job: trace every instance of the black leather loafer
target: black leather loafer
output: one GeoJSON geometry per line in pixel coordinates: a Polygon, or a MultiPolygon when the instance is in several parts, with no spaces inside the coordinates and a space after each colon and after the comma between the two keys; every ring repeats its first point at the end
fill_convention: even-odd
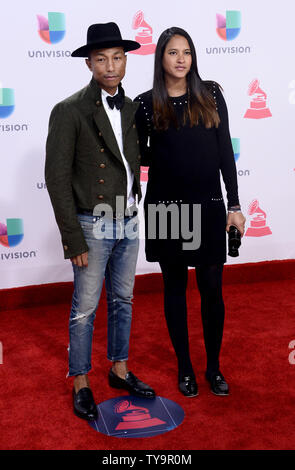
{"type": "Polygon", "coordinates": [[[220,372],[216,374],[214,374],[210,377],[209,378],[206,374],[206,379],[209,381],[211,388],[212,393],[219,396],[225,396],[229,395],[229,387],[222,374],[220,372]]]}
{"type": "Polygon", "coordinates": [[[184,376],[179,378],[179,389],[182,394],[187,397],[194,397],[198,395],[198,386],[196,381],[194,377],[192,376],[184,376]]]}
{"type": "Polygon", "coordinates": [[[114,388],[127,390],[130,394],[144,398],[154,398],[155,394],[154,390],[146,384],[141,381],[130,371],[126,374],[125,379],[118,377],[111,369],[108,376],[109,380],[109,385],[114,388]]]}
{"type": "Polygon", "coordinates": [[[73,387],[73,406],[75,415],[79,417],[88,421],[93,421],[98,419],[98,413],[97,409],[92,393],[91,389],[87,387],[82,388],[76,393],[73,387]]]}

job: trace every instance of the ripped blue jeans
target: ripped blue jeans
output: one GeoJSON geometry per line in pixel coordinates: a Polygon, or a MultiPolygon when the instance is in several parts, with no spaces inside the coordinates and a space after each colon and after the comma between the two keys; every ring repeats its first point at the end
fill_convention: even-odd
{"type": "Polygon", "coordinates": [[[132,313],[132,300],[139,241],[138,236],[133,227],[137,228],[137,217],[126,217],[120,220],[112,219],[88,215],[78,215],[79,220],[89,249],[88,256],[88,267],[79,267],[73,264],[74,278],[74,289],[69,324],[69,371],[68,376],[83,375],[88,373],[91,368],[91,361],[93,326],[104,280],[107,294],[108,322],[108,335],[107,358],[112,361],[124,361],[128,359],[129,342],[132,313]],[[97,229],[103,227],[105,234],[103,238],[97,239],[97,229]]]}

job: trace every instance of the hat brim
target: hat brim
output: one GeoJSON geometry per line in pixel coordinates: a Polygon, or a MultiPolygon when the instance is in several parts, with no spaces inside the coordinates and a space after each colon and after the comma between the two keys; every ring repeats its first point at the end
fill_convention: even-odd
{"type": "Polygon", "coordinates": [[[95,49],[99,49],[110,48],[118,46],[119,47],[123,47],[124,51],[126,52],[140,48],[141,46],[138,42],[130,40],[115,40],[111,41],[103,41],[91,44],[88,44],[77,49],[72,52],[71,55],[73,57],[88,57],[90,51],[95,49]]]}

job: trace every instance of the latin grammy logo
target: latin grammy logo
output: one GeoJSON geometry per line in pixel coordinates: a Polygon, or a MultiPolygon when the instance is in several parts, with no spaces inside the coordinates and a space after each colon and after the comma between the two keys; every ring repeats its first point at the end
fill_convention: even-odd
{"type": "Polygon", "coordinates": [[[132,26],[132,28],[138,31],[134,39],[142,45],[139,49],[128,52],[133,54],[146,55],[155,53],[156,45],[152,41],[152,34],[153,30],[152,30],[151,26],[144,21],[144,15],[143,11],[138,11],[134,16],[132,26]]]}
{"type": "Polygon", "coordinates": [[[115,429],[116,431],[120,430],[146,428],[163,424],[167,423],[157,418],[152,418],[150,414],[148,409],[143,407],[133,405],[132,403],[127,400],[123,400],[115,405],[115,413],[122,414],[122,419],[123,421],[119,423],[115,429]]]}
{"type": "Polygon", "coordinates": [[[266,213],[259,207],[259,203],[257,198],[250,203],[248,210],[248,214],[253,216],[250,223],[250,227],[246,230],[245,236],[259,237],[272,234],[271,230],[266,224],[266,213]]]}
{"type": "Polygon", "coordinates": [[[258,119],[271,117],[272,115],[269,109],[266,104],[266,94],[259,86],[259,79],[254,79],[250,84],[248,90],[248,95],[252,97],[250,104],[250,108],[248,108],[243,118],[258,119]]]}

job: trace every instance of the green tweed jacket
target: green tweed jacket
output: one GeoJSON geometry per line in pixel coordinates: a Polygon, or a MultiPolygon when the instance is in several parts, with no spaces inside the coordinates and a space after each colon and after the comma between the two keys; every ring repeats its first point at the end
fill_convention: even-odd
{"type": "MultiPolygon", "coordinates": [[[[76,256],[89,250],[77,217],[77,208],[92,210],[99,203],[109,204],[115,212],[116,196],[124,196],[125,208],[127,196],[127,179],[126,172],[118,145],[110,123],[101,100],[101,89],[93,77],[89,85],[56,105],[50,115],[48,136],[46,144],[45,180],[61,235],[65,258],[76,256]]],[[[138,105],[126,97],[121,113],[124,155],[134,174],[133,192],[138,195],[138,202],[141,198],[140,181],[140,161],[138,136],[134,118],[138,105]]]]}

